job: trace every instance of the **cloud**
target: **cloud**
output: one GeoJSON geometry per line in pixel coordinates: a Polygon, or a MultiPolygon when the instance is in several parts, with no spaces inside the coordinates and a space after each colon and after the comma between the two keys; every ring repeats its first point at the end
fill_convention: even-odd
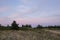
{"type": "Polygon", "coordinates": [[[4,7],[0,7],[0,12],[5,12],[11,9],[11,8],[7,6],[2,6],[4,7]]]}
{"type": "Polygon", "coordinates": [[[21,14],[24,13],[26,13],[30,11],[31,9],[29,7],[22,5],[18,6],[17,6],[16,10],[18,11],[16,12],[21,12],[21,14]]]}
{"type": "Polygon", "coordinates": [[[16,12],[22,14],[29,14],[34,13],[40,10],[37,6],[33,6],[31,7],[24,5],[20,5],[16,7],[16,12]]]}
{"type": "Polygon", "coordinates": [[[24,5],[20,5],[16,7],[14,12],[13,12],[7,17],[13,19],[17,18],[21,18],[22,17],[27,18],[25,16],[31,15],[36,13],[34,12],[36,12],[40,9],[37,7],[29,7],[24,5]]]}
{"type": "Polygon", "coordinates": [[[51,18],[18,18],[14,19],[18,22],[16,23],[23,24],[43,24],[41,25],[45,24],[48,25],[46,24],[51,25],[49,24],[54,25],[60,23],[60,19],[58,18],[52,17],[54,18],[49,17],[51,18]],[[58,21],[58,19],[59,19],[59,20],[58,21]]]}
{"type": "MultiPolygon", "coordinates": [[[[60,16],[60,9],[59,8],[54,8],[54,6],[52,7],[47,5],[48,3],[47,3],[47,0],[19,0],[21,3],[18,4],[18,1],[16,2],[16,5],[15,2],[14,3],[12,2],[12,0],[8,3],[11,4],[12,8],[10,6],[7,6],[5,5],[6,6],[0,7],[0,12],[4,12],[4,15],[2,14],[2,16],[6,16],[7,18],[2,18],[0,19],[1,23],[5,24],[5,23],[8,24],[8,21],[10,21],[9,23],[11,23],[13,20],[16,20],[19,24],[49,24],[50,23],[50,24],[53,24],[56,23],[56,24],[60,22],[59,20],[60,20],[60,18],[55,16],[60,16]],[[12,11],[12,12],[8,12],[8,11],[12,11]],[[14,5],[12,6],[13,3],[14,5]],[[7,11],[8,13],[6,13],[7,11]],[[8,14],[10,14],[8,15],[8,14]],[[11,2],[12,2],[12,3],[11,2]],[[18,5],[17,4],[18,4],[18,5]],[[6,13],[6,14],[5,13],[6,13]],[[46,18],[45,18],[46,17],[46,18]]],[[[7,0],[4,0],[4,2],[7,2],[7,0]]],[[[0,0],[0,2],[3,0],[0,0]]],[[[16,0],[15,1],[16,1],[16,0]]]]}
{"type": "Polygon", "coordinates": [[[34,0],[18,0],[25,4],[32,2],[34,0]]]}
{"type": "Polygon", "coordinates": [[[13,21],[6,17],[2,18],[0,18],[0,24],[5,25],[5,26],[9,24],[9,26],[12,22],[13,21]]]}
{"type": "Polygon", "coordinates": [[[18,17],[20,15],[16,13],[13,13],[7,17],[13,19],[18,17]]]}
{"type": "Polygon", "coordinates": [[[37,24],[46,25],[59,25],[60,21],[60,19],[55,17],[51,17],[53,18],[49,17],[45,18],[47,17],[40,18],[42,17],[29,18],[12,18],[14,19],[10,18],[6,17],[7,18],[0,18],[0,24],[5,25],[9,24],[10,26],[13,20],[15,20],[19,25],[24,24],[36,24],[35,27],[37,24]]]}

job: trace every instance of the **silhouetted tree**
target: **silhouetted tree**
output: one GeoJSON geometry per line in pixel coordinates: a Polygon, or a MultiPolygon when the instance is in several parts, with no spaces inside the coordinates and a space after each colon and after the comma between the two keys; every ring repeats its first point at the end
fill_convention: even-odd
{"type": "Polygon", "coordinates": [[[1,23],[0,26],[1,28],[1,23]]]}
{"type": "Polygon", "coordinates": [[[8,24],[7,27],[10,27],[8,24]]]}
{"type": "Polygon", "coordinates": [[[15,22],[17,21],[13,21],[12,25],[11,23],[12,29],[18,30],[19,28],[17,23],[15,22]]]}
{"type": "Polygon", "coordinates": [[[27,24],[26,25],[22,25],[22,27],[27,28],[32,28],[32,26],[27,24]]]}
{"type": "Polygon", "coordinates": [[[25,27],[29,27],[28,23],[27,25],[26,23],[25,27]]]}
{"type": "Polygon", "coordinates": [[[25,27],[30,28],[31,28],[31,25],[26,24],[25,27]]]}
{"type": "Polygon", "coordinates": [[[48,28],[54,28],[54,26],[48,26],[48,28]]]}
{"type": "Polygon", "coordinates": [[[1,25],[0,23],[0,30],[2,26],[1,25]]]}
{"type": "Polygon", "coordinates": [[[22,27],[25,27],[25,25],[22,25],[22,27]]]}
{"type": "Polygon", "coordinates": [[[37,25],[37,28],[44,28],[40,25],[37,25]]]}
{"type": "Polygon", "coordinates": [[[29,24],[29,28],[32,28],[31,24],[30,26],[29,24]]]}

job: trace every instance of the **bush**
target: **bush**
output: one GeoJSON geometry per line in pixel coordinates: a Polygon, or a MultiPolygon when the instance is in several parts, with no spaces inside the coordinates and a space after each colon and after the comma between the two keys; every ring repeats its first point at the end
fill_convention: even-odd
{"type": "Polygon", "coordinates": [[[13,21],[12,25],[11,23],[12,29],[18,30],[19,28],[17,23],[15,22],[17,21],[13,21]]]}

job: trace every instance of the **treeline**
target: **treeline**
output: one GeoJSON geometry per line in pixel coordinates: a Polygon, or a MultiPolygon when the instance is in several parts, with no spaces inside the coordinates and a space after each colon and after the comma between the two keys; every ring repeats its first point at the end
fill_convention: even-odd
{"type": "Polygon", "coordinates": [[[51,28],[55,29],[60,28],[60,26],[55,26],[57,25],[53,26],[45,26],[45,27],[41,25],[38,25],[34,28],[31,27],[33,26],[26,24],[27,25],[22,25],[22,27],[17,26],[20,25],[15,22],[17,21],[13,21],[10,27],[9,25],[6,26],[2,26],[0,23],[0,30],[6,30],[4,29],[8,30],[12,30],[10,29],[15,30],[23,30],[34,29],[40,29],[44,28],[53,29],[51,28]]]}
{"type": "Polygon", "coordinates": [[[17,30],[22,29],[20,30],[24,29],[23,30],[31,29],[33,27],[31,25],[25,24],[27,25],[22,25],[22,27],[18,26],[20,25],[15,22],[17,21],[13,21],[10,27],[9,25],[6,26],[2,26],[0,23],[0,30],[6,30],[4,29],[9,30],[17,30]]]}

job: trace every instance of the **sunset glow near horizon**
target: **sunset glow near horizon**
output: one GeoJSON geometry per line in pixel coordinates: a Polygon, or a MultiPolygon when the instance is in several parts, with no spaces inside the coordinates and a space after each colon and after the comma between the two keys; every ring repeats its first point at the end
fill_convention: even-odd
{"type": "Polygon", "coordinates": [[[60,25],[60,0],[0,0],[0,24],[4,25],[8,25],[9,24],[10,25],[14,19],[18,24],[22,25],[23,24],[30,24],[34,26],[38,24],[43,25],[60,25]]]}

